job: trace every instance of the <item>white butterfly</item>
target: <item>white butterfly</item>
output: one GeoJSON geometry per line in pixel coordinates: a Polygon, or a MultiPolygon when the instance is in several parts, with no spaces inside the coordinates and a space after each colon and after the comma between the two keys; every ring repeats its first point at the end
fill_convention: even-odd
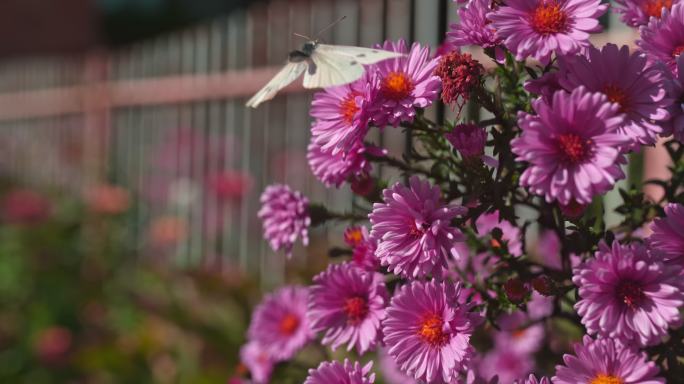
{"type": "Polygon", "coordinates": [[[358,79],[363,75],[365,70],[363,65],[373,64],[385,60],[403,56],[405,54],[377,49],[359,47],[321,44],[316,40],[309,40],[301,49],[289,52],[288,63],[272,79],[247,102],[246,106],[255,108],[263,102],[272,99],[277,92],[291,83],[304,73],[303,87],[308,88],[322,88],[350,83],[358,79]]]}

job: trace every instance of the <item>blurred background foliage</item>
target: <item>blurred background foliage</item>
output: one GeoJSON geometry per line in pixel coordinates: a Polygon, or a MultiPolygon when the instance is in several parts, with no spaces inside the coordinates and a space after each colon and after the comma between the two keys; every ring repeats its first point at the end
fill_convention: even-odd
{"type": "Polygon", "coordinates": [[[135,257],[127,239],[128,212],[135,201],[126,198],[126,191],[109,186],[100,187],[95,197],[85,198],[38,192],[5,184],[1,193],[2,223],[0,227],[0,383],[223,383],[239,369],[237,351],[242,343],[251,307],[260,296],[258,288],[242,275],[227,270],[217,274],[207,271],[171,269],[135,257]]]}

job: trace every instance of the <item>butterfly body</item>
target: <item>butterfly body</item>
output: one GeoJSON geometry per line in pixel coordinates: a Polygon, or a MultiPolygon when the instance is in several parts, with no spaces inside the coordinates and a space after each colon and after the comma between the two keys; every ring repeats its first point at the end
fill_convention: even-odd
{"type": "Polygon", "coordinates": [[[246,106],[254,108],[263,102],[272,99],[278,91],[282,89],[304,74],[303,87],[308,88],[323,88],[351,83],[361,77],[365,70],[363,66],[385,60],[404,56],[400,53],[370,48],[321,44],[316,40],[309,40],[300,49],[291,51],[288,55],[288,62],[270,81],[247,102],[246,106]]]}

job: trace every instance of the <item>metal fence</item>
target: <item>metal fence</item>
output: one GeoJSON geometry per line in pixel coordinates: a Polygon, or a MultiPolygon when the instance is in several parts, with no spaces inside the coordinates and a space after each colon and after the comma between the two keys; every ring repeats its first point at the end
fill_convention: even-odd
{"type": "MultiPolygon", "coordinates": [[[[287,273],[283,256],[272,253],[261,238],[260,222],[256,218],[259,194],[268,183],[284,182],[337,210],[350,210],[352,197],[348,189],[328,190],[311,176],[306,159],[310,120],[307,113],[311,95],[295,85],[255,111],[244,108],[244,101],[265,83],[283,61],[288,51],[302,43],[292,32],[309,34],[326,26],[344,14],[347,18],[323,36],[330,43],[369,46],[387,39],[407,38],[437,47],[451,22],[456,21],[456,7],[447,0],[378,0],[314,1],[262,1],[249,8],[207,23],[112,52],[95,52],[79,57],[21,59],[0,63],[0,170],[28,184],[80,193],[88,186],[105,180],[128,188],[145,203],[137,208],[130,227],[142,258],[151,253],[147,228],[158,217],[176,217],[187,223],[187,234],[180,243],[154,256],[184,266],[203,265],[212,268],[238,268],[260,275],[267,284],[278,284],[287,273]],[[238,171],[252,176],[252,187],[240,201],[225,201],[206,191],[213,175],[238,171]]],[[[340,242],[340,229],[315,229],[311,249],[295,249],[295,264],[319,259],[325,244],[340,242]]],[[[373,138],[398,156],[407,145],[400,130],[387,129],[373,138]]],[[[620,25],[598,39],[629,39],[629,30],[620,25]]],[[[451,113],[433,109],[432,116],[451,113]]],[[[397,177],[382,170],[384,176],[397,177]]]]}

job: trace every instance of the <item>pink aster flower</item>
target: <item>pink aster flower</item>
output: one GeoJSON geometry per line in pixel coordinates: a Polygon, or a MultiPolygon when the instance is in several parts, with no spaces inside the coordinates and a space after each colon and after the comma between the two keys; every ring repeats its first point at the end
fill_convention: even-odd
{"type": "Polygon", "coordinates": [[[383,324],[384,341],[389,353],[395,360],[401,371],[420,381],[431,382],[447,382],[458,377],[459,372],[463,370],[472,352],[470,338],[479,319],[478,315],[468,312],[466,307],[458,304],[461,292],[460,284],[433,281],[429,282],[414,281],[399,288],[395,293],[387,310],[387,314],[383,324]]]}
{"type": "Polygon", "coordinates": [[[534,374],[530,374],[528,378],[524,380],[518,380],[514,381],[514,384],[551,384],[551,380],[547,377],[541,377],[539,380],[534,374]]]}
{"type": "Polygon", "coordinates": [[[487,20],[487,15],[493,12],[489,4],[493,3],[489,0],[472,0],[465,6],[458,9],[459,23],[450,25],[451,31],[447,33],[447,42],[456,47],[461,47],[471,45],[476,45],[485,48],[491,48],[499,45],[503,42],[497,35],[489,20],[487,20]]]}
{"type": "Polygon", "coordinates": [[[652,233],[647,240],[651,250],[663,255],[665,259],[676,260],[680,263],[684,263],[684,206],[680,204],[670,203],[665,208],[666,217],[655,219],[651,225],[652,233]]]}
{"type": "Polygon", "coordinates": [[[343,183],[351,179],[364,177],[369,174],[372,168],[371,164],[366,158],[366,153],[372,154],[376,156],[383,156],[387,152],[374,146],[365,146],[362,141],[357,141],[350,146],[346,151],[334,152],[334,150],[325,151],[315,142],[311,142],[308,148],[307,158],[311,169],[315,177],[329,187],[334,186],[338,188],[343,183]]]}
{"type": "Polygon", "coordinates": [[[372,272],[367,272],[348,263],[329,265],[327,269],[315,277],[311,288],[307,315],[313,331],[317,332],[326,331],[322,343],[332,346],[333,350],[346,343],[348,351],[355,347],[360,356],[375,347],[380,336],[380,322],[384,318],[388,295],[382,274],[372,272]]]}
{"type": "Polygon", "coordinates": [[[650,18],[661,18],[663,10],[670,10],[674,4],[678,3],[680,0],[616,0],[616,2],[619,6],[614,7],[616,11],[621,14],[621,20],[630,26],[637,27],[648,24],[650,18]]]}
{"type": "Polygon", "coordinates": [[[652,18],[648,24],[640,28],[640,40],[637,40],[637,44],[646,55],[651,62],[661,62],[666,64],[673,72],[677,72],[677,67],[676,60],[684,51],[684,3],[680,2],[672,6],[671,11],[665,11],[660,19],[652,18]]]}
{"type": "Polygon", "coordinates": [[[625,384],[664,384],[665,380],[657,376],[659,371],[655,363],[648,361],[646,354],[630,347],[624,347],[618,342],[610,338],[594,340],[585,335],[583,343],[575,345],[575,355],[564,354],[563,358],[565,365],[556,366],[556,374],[552,379],[554,384],[616,383],[625,384]]]}
{"type": "Polygon", "coordinates": [[[274,366],[274,363],[268,351],[258,343],[252,341],[244,345],[240,350],[240,357],[241,361],[247,368],[249,370],[252,382],[256,384],[263,384],[268,383],[274,366]]]}
{"type": "Polygon", "coordinates": [[[496,32],[503,39],[507,48],[513,52],[519,61],[531,56],[545,64],[549,63],[552,53],[563,55],[579,53],[584,49],[590,46],[588,34],[602,31],[598,19],[607,10],[608,4],[601,4],[601,0],[507,0],[505,5],[487,16],[496,32]]]}
{"type": "Polygon", "coordinates": [[[680,291],[677,279],[680,268],[673,266],[666,267],[646,251],[645,247],[638,245],[622,245],[615,241],[610,248],[602,242],[594,257],[582,264],[573,271],[573,281],[579,288],[578,292],[581,299],[574,306],[589,334],[617,338],[626,343],[634,343],[640,346],[645,346],[657,343],[668,333],[669,327],[676,327],[682,323],[678,308],[684,304],[684,294],[680,291]]]}
{"type": "Polygon", "coordinates": [[[416,113],[415,109],[428,107],[439,95],[441,82],[438,76],[434,75],[434,71],[438,64],[439,58],[430,58],[429,47],[423,47],[415,42],[408,51],[405,40],[401,39],[396,42],[387,41],[381,46],[376,46],[388,51],[405,53],[406,56],[394,59],[381,61],[376,66],[375,74],[379,82],[379,89],[377,101],[377,108],[372,118],[378,126],[391,125],[396,127],[399,123],[413,121],[416,113]]]}
{"type": "Polygon", "coordinates": [[[394,359],[387,352],[384,348],[380,349],[379,356],[379,367],[382,377],[385,382],[392,384],[417,384],[417,381],[413,378],[408,376],[401,371],[399,369],[394,359]]]}
{"type": "Polygon", "coordinates": [[[684,55],[680,55],[677,60],[677,66],[678,70],[673,74],[668,76],[665,82],[665,84],[668,94],[668,98],[672,99],[672,104],[668,110],[670,114],[670,119],[664,127],[664,132],[660,135],[665,136],[672,134],[677,141],[684,142],[684,55]]]}
{"type": "Polygon", "coordinates": [[[656,68],[648,68],[646,55],[636,53],[630,54],[628,46],[617,47],[613,44],[606,44],[601,50],[590,46],[587,56],[561,57],[559,63],[561,74],[559,82],[566,90],[571,91],[582,85],[590,92],[600,92],[606,95],[608,100],[619,105],[620,112],[626,114],[619,131],[630,138],[636,144],[654,144],[658,134],[662,132],[661,124],[669,118],[667,109],[670,105],[670,100],[666,98],[666,93],[662,71],[656,68]]]}
{"type": "Polygon", "coordinates": [[[373,384],[375,379],[375,374],[370,372],[373,362],[371,361],[363,367],[357,362],[352,363],[346,358],[343,364],[336,361],[327,362],[323,362],[315,369],[310,369],[304,384],[329,384],[333,383],[348,384],[373,384]]]}
{"type": "Polygon", "coordinates": [[[280,184],[275,184],[267,187],[262,194],[260,199],[262,206],[258,213],[258,217],[263,221],[264,238],[268,241],[274,252],[284,248],[288,258],[291,257],[292,249],[297,238],[301,237],[303,245],[308,245],[308,228],[311,221],[308,212],[309,200],[298,191],[293,191],[289,186],[280,184]]]}
{"type": "Polygon", "coordinates": [[[378,259],[375,255],[375,251],[377,247],[377,240],[371,237],[366,227],[350,227],[345,230],[344,237],[345,241],[352,249],[352,263],[356,266],[365,270],[372,271],[377,270],[380,264],[378,259]]]}
{"type": "Polygon", "coordinates": [[[312,339],[314,335],[306,317],[308,290],[300,286],[285,286],[274,292],[265,296],[261,303],[254,310],[248,332],[248,340],[259,343],[270,356],[276,361],[286,360],[291,358],[312,339]]]}
{"type": "Polygon", "coordinates": [[[341,151],[346,152],[357,143],[362,141],[368,131],[368,127],[377,89],[376,83],[368,74],[349,84],[327,88],[315,94],[311,105],[310,114],[315,120],[311,128],[312,136],[312,142],[316,143],[322,151],[329,152],[336,154],[341,151]]]}
{"type": "Polygon", "coordinates": [[[618,126],[624,117],[618,114],[618,106],[613,103],[608,103],[605,95],[587,92],[583,86],[568,94],[561,91],[554,94],[552,102],[548,103],[541,98],[531,103],[538,115],[531,115],[520,111],[518,118],[523,134],[511,142],[513,152],[518,155],[517,160],[530,162],[528,168],[523,172],[520,183],[531,190],[534,194],[543,195],[549,203],[556,200],[565,205],[572,200],[588,203],[592,201],[593,196],[610,190],[617,180],[625,176],[618,164],[626,162],[619,150],[629,139],[617,133],[618,126]]]}
{"type": "Polygon", "coordinates": [[[411,176],[408,187],[398,183],[383,191],[383,203],[375,203],[369,217],[372,227],[370,236],[378,240],[376,254],[382,264],[387,266],[394,274],[415,278],[430,274],[440,277],[446,270],[449,255],[457,256],[457,251],[453,244],[462,240],[462,234],[458,229],[451,226],[451,220],[458,215],[465,213],[466,209],[457,205],[448,205],[443,202],[439,187],[431,185],[429,181],[422,180],[416,176],[411,176]]]}
{"type": "Polygon", "coordinates": [[[552,72],[548,72],[536,79],[531,79],[525,82],[524,87],[528,92],[541,96],[548,102],[552,101],[553,94],[557,91],[563,89],[559,82],[560,79],[558,70],[552,72]]]}
{"type": "Polygon", "coordinates": [[[496,375],[501,383],[511,383],[516,379],[530,374],[535,369],[535,362],[530,354],[519,353],[506,347],[500,347],[492,350],[486,353],[478,365],[478,372],[483,378],[491,380],[496,375]]]}
{"type": "MultiPolygon", "coordinates": [[[[514,256],[520,256],[522,253],[522,237],[521,230],[506,220],[500,219],[500,215],[498,211],[491,212],[480,215],[476,221],[476,227],[480,236],[484,236],[490,234],[493,229],[498,228],[502,231],[502,235],[501,239],[507,243],[509,253],[514,256]]],[[[496,241],[498,240],[492,239],[492,247],[497,248],[503,246],[496,241]]]]}
{"type": "Polygon", "coordinates": [[[459,124],[454,127],[452,131],[445,134],[445,137],[460,154],[464,158],[483,157],[487,137],[487,133],[485,129],[475,124],[459,124]]]}
{"type": "Polygon", "coordinates": [[[493,335],[495,348],[504,348],[517,354],[531,354],[537,352],[542,346],[545,337],[544,326],[538,323],[527,325],[528,321],[528,317],[522,311],[518,311],[500,316],[498,320],[498,324],[501,329],[500,331],[495,331],[493,335]]]}

